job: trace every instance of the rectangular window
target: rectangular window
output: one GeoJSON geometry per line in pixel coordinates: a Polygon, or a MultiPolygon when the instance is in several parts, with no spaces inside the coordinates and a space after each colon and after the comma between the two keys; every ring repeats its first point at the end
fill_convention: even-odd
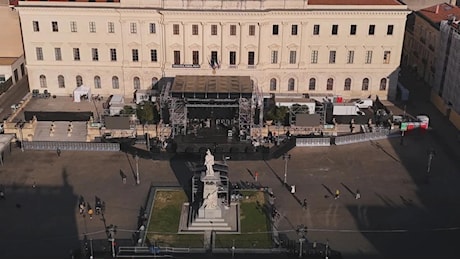
{"type": "Polygon", "coordinates": [[[18,71],[16,68],[13,72],[15,81],[16,82],[19,80],[19,76],[18,71]]]}
{"type": "Polygon", "coordinates": [[[388,25],[387,30],[387,35],[393,35],[393,33],[394,25],[388,25]]]}
{"type": "Polygon", "coordinates": [[[21,76],[24,76],[25,74],[25,67],[23,62],[20,66],[21,70],[21,76]]]}
{"type": "Polygon", "coordinates": [[[236,51],[230,51],[229,56],[229,64],[232,65],[236,65],[236,51]]]}
{"type": "Polygon", "coordinates": [[[332,64],[334,64],[336,61],[336,51],[330,51],[329,59],[329,63],[332,64]]]}
{"type": "Polygon", "coordinates": [[[180,60],[180,51],[174,51],[174,64],[177,65],[181,63],[180,60]]]}
{"type": "Polygon", "coordinates": [[[349,64],[353,64],[354,62],[354,50],[349,50],[347,56],[347,63],[349,64]]]}
{"type": "Polygon", "coordinates": [[[289,59],[289,63],[292,64],[296,64],[296,51],[290,51],[289,59]]]}
{"type": "Polygon", "coordinates": [[[385,64],[389,64],[390,62],[391,51],[384,51],[383,63],[385,64]]]}
{"type": "Polygon", "coordinates": [[[115,48],[111,48],[110,51],[110,57],[111,61],[117,61],[117,52],[115,48]]]}
{"type": "Polygon", "coordinates": [[[80,61],[80,53],[79,48],[73,48],[73,52],[74,60],[76,61],[80,61]]]}
{"type": "Polygon", "coordinates": [[[136,34],[137,32],[137,24],[135,23],[130,23],[130,31],[132,34],[136,34]]]}
{"type": "Polygon", "coordinates": [[[338,33],[338,25],[332,25],[332,33],[331,31],[332,35],[337,35],[338,33]]]}
{"type": "Polygon", "coordinates": [[[371,64],[372,62],[372,56],[373,52],[372,50],[368,50],[367,52],[366,50],[365,63],[366,64],[371,64]]]}
{"type": "Polygon", "coordinates": [[[192,35],[198,35],[198,25],[197,24],[193,24],[192,27],[192,35]]]}
{"type": "Polygon", "coordinates": [[[251,51],[249,52],[248,53],[248,65],[254,65],[255,61],[255,52],[251,51]]]}
{"type": "Polygon", "coordinates": [[[291,28],[291,35],[297,35],[298,33],[298,25],[292,25],[291,28]]]}
{"type": "Polygon", "coordinates": [[[55,60],[57,61],[61,61],[62,59],[61,48],[54,48],[55,54],[55,60]]]}
{"type": "Polygon", "coordinates": [[[351,25],[350,28],[350,35],[356,35],[357,25],[351,25]]]}
{"type": "Polygon", "coordinates": [[[157,62],[158,60],[157,55],[157,51],[156,49],[152,49],[150,50],[151,62],[157,62]]]}
{"type": "Polygon", "coordinates": [[[179,35],[179,24],[173,24],[173,34],[175,35],[179,35]]]}
{"type": "Polygon", "coordinates": [[[89,22],[89,32],[92,33],[96,33],[96,23],[94,22],[89,22]]]}
{"type": "Polygon", "coordinates": [[[4,74],[0,74],[0,83],[4,83],[6,80],[6,78],[4,74]]]}
{"type": "Polygon", "coordinates": [[[318,62],[318,50],[312,50],[311,55],[311,63],[313,64],[317,64],[318,62]]]}
{"type": "Polygon", "coordinates": [[[39,32],[39,22],[37,21],[33,21],[33,31],[35,32],[39,32]]]}
{"type": "Polygon", "coordinates": [[[138,62],[139,60],[139,56],[138,49],[132,49],[132,61],[134,62],[138,62]]]}
{"type": "Polygon", "coordinates": [[[237,31],[236,25],[230,25],[230,35],[235,36],[236,34],[236,29],[237,31]]]}
{"type": "Polygon", "coordinates": [[[92,59],[93,61],[97,61],[99,60],[98,55],[98,49],[96,48],[92,48],[92,59]]]}
{"type": "Polygon", "coordinates": [[[36,47],[36,56],[37,60],[43,60],[43,51],[41,47],[36,47]]]}
{"type": "Polygon", "coordinates": [[[370,35],[374,35],[375,31],[375,25],[369,25],[369,29],[368,34],[370,35]]]}
{"type": "Polygon", "coordinates": [[[156,24],[154,23],[150,23],[149,26],[149,30],[150,34],[156,34],[156,24]]]}
{"type": "Polygon", "coordinates": [[[71,32],[77,32],[77,23],[76,21],[72,21],[71,20],[70,25],[71,32]]]}
{"type": "Polygon", "coordinates": [[[217,35],[217,25],[213,24],[212,26],[211,24],[211,35],[217,35]]]}
{"type": "Polygon", "coordinates": [[[255,25],[249,25],[249,34],[250,36],[254,36],[255,34],[255,25]]]}
{"type": "Polygon", "coordinates": [[[114,22],[108,22],[108,33],[115,33],[114,22]]]}
{"type": "Polygon", "coordinates": [[[192,64],[197,65],[199,64],[199,51],[192,51],[192,64]]]}
{"type": "Polygon", "coordinates": [[[271,64],[277,64],[278,62],[278,52],[277,50],[273,50],[271,53],[271,64]]]}
{"type": "Polygon", "coordinates": [[[278,35],[279,33],[279,25],[276,24],[272,26],[272,35],[278,35]]]}
{"type": "Polygon", "coordinates": [[[316,24],[315,24],[313,28],[313,35],[319,35],[320,31],[320,25],[316,24]]]}
{"type": "Polygon", "coordinates": [[[54,32],[58,32],[59,31],[58,26],[58,22],[56,21],[52,21],[52,31],[54,32]]]}

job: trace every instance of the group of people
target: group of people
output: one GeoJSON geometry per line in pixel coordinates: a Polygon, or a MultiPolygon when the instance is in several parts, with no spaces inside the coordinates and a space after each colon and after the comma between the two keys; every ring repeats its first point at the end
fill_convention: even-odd
{"type": "Polygon", "coordinates": [[[80,197],[79,208],[79,213],[84,216],[85,211],[87,211],[90,218],[91,220],[94,213],[97,215],[104,214],[105,206],[105,202],[103,202],[100,198],[96,197],[95,202],[95,212],[94,211],[90,205],[90,203],[88,203],[84,200],[83,196],[80,197]]]}

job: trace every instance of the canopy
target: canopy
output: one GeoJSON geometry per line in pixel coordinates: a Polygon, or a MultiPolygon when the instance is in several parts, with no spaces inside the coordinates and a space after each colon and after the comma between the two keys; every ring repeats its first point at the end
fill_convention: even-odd
{"type": "Polygon", "coordinates": [[[81,96],[86,95],[87,95],[89,99],[91,92],[90,88],[82,85],[78,87],[74,90],[74,102],[80,102],[81,100],[81,96]]]}

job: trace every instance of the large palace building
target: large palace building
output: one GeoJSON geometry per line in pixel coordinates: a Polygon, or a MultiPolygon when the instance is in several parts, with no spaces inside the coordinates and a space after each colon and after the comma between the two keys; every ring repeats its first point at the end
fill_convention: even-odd
{"type": "Polygon", "coordinates": [[[127,0],[87,1],[64,1],[20,1],[17,7],[19,9],[30,87],[58,95],[71,95],[76,87],[82,85],[91,88],[91,93],[103,95],[121,94],[130,98],[137,89],[150,89],[160,78],[184,75],[249,76],[254,87],[266,95],[273,93],[280,95],[325,94],[352,98],[378,96],[382,99],[395,99],[406,16],[410,12],[396,0],[127,0]]]}

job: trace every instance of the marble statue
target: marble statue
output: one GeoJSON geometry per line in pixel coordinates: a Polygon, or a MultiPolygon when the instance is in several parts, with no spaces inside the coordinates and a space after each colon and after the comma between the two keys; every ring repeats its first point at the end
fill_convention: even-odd
{"type": "Polygon", "coordinates": [[[207,169],[206,170],[206,176],[214,176],[214,172],[213,168],[214,162],[214,157],[211,153],[209,149],[206,152],[205,160],[204,165],[205,165],[207,169]]]}

